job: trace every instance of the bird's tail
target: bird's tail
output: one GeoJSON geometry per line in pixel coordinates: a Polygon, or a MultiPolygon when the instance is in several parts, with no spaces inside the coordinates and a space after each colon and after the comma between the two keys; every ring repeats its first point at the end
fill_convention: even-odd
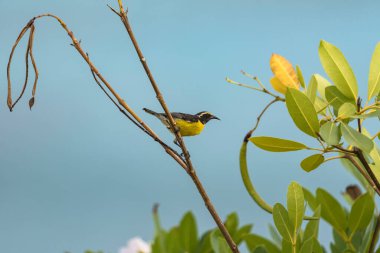
{"type": "Polygon", "coordinates": [[[143,108],[144,111],[150,114],[155,116],[159,116],[159,113],[158,113],[146,108],[143,108]]]}

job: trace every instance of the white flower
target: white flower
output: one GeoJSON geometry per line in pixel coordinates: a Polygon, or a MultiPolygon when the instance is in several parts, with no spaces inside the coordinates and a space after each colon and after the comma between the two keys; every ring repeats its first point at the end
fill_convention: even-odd
{"type": "Polygon", "coordinates": [[[120,249],[119,252],[120,253],[151,253],[151,246],[140,238],[138,237],[134,237],[128,241],[127,246],[120,249]]]}

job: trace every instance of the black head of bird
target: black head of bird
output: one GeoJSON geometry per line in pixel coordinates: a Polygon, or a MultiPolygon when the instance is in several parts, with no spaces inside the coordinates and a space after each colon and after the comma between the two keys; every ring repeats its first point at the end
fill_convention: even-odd
{"type": "Polygon", "coordinates": [[[198,115],[200,122],[201,120],[202,124],[206,124],[209,121],[213,119],[221,120],[219,118],[206,111],[203,111],[196,114],[197,117],[198,115]]]}

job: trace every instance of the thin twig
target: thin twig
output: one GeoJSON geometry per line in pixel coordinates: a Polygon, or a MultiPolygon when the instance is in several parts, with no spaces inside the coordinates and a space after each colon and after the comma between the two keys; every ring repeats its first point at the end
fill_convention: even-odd
{"type": "Polygon", "coordinates": [[[34,22],[34,20],[37,18],[32,18],[27,24],[21,31],[16,40],[12,48],[9,58],[7,66],[7,75],[8,87],[8,91],[7,104],[10,110],[11,112],[12,110],[12,98],[11,94],[12,92],[12,88],[10,74],[11,64],[15,50],[25,33],[30,29],[34,22]]]}
{"type": "MultiPolygon", "coordinates": [[[[91,73],[95,81],[101,89],[105,94],[111,101],[119,110],[124,116],[125,116],[135,125],[141,130],[145,133],[149,135],[150,137],[154,138],[154,136],[152,136],[150,132],[149,132],[145,129],[135,120],[120,106],[117,103],[112,97],[105,89],[101,83],[100,83],[95,74],[91,69],[91,73]]],[[[176,153],[180,158],[180,155],[173,149],[165,143],[159,139],[155,139],[155,141],[159,142],[162,146],[164,146],[169,149],[174,153],[176,153]]]]}
{"type": "Polygon", "coordinates": [[[179,165],[185,169],[187,169],[187,165],[182,159],[182,158],[177,152],[173,152],[173,149],[169,148],[169,146],[163,143],[158,136],[132,109],[119,95],[108,82],[100,73],[93,63],[92,63],[87,55],[81,47],[79,41],[75,37],[72,31],[70,31],[65,23],[57,16],[47,13],[32,18],[22,30],[19,35],[13,47],[10,55],[7,69],[8,87],[8,106],[11,112],[12,110],[12,87],[10,79],[10,68],[12,59],[14,52],[22,37],[29,28],[33,25],[35,20],[45,17],[50,17],[54,19],[60,23],[61,27],[65,30],[72,41],[74,47],[86,62],[92,71],[106,87],[109,91],[115,98],[121,107],[125,109],[145,130],[149,132],[149,136],[150,136],[161,145],[164,149],[179,165]]]}
{"type": "Polygon", "coordinates": [[[28,41],[27,48],[25,55],[25,78],[23,86],[19,96],[13,104],[12,107],[13,107],[16,105],[23,95],[26,89],[28,83],[29,71],[29,62],[30,48],[31,42],[33,38],[32,35],[33,37],[34,26],[32,25],[30,29],[29,37],[28,41]]]}
{"type": "Polygon", "coordinates": [[[355,151],[358,158],[364,167],[368,174],[372,180],[377,190],[377,192],[380,196],[380,184],[378,180],[370,167],[364,156],[362,151],[360,149],[356,148],[355,147],[355,151]]]}
{"type": "Polygon", "coordinates": [[[256,120],[256,122],[254,126],[245,136],[243,141],[246,142],[248,142],[248,140],[256,130],[259,124],[261,119],[264,114],[269,108],[271,105],[281,100],[277,98],[275,98],[267,104],[258,116],[256,120]]]}
{"type": "Polygon", "coordinates": [[[195,169],[192,164],[189,153],[181,135],[177,126],[164,99],[160,90],[152,74],[144,56],[135,37],[127,16],[127,11],[125,11],[123,5],[122,0],[118,0],[119,8],[120,11],[119,16],[126,29],[137,54],[148,78],[159,102],[167,117],[170,128],[172,132],[173,132],[185,158],[186,164],[186,171],[192,179],[198,190],[206,206],[213,218],[232,251],[235,253],[239,253],[239,250],[225,226],[216,211],[210,199],[197,175],[195,169]]]}
{"type": "Polygon", "coordinates": [[[345,154],[344,157],[345,158],[349,160],[358,170],[361,174],[371,186],[374,189],[378,195],[380,195],[380,191],[376,186],[376,185],[372,179],[367,173],[357,162],[354,158],[354,157],[348,154],[345,154]]]}
{"type": "Polygon", "coordinates": [[[33,24],[32,29],[32,39],[30,45],[30,50],[29,52],[31,60],[35,74],[35,78],[32,91],[32,98],[34,102],[35,95],[37,86],[39,74],[37,66],[34,58],[33,51],[34,33],[35,29],[33,24]]]}

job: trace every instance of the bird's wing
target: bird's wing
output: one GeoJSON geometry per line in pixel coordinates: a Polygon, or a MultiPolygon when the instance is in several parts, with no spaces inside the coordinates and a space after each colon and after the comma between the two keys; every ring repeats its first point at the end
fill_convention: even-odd
{"type": "Polygon", "coordinates": [[[182,113],[174,112],[172,113],[171,113],[173,118],[180,119],[191,122],[197,122],[199,119],[199,117],[195,115],[188,114],[182,113]]]}

